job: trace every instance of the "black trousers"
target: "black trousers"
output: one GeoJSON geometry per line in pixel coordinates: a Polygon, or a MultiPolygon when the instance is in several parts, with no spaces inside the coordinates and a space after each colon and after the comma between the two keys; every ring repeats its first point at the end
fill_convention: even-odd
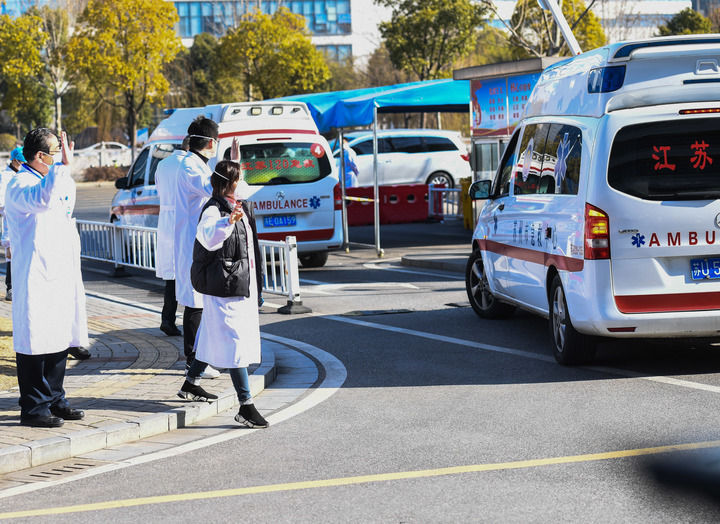
{"type": "Polygon", "coordinates": [[[185,307],[183,317],[183,326],[184,350],[187,364],[191,364],[195,357],[195,353],[194,346],[197,333],[200,324],[203,308],[197,308],[185,307]]]}
{"type": "Polygon", "coordinates": [[[175,326],[175,319],[178,303],[176,299],[175,280],[165,280],[164,301],[161,317],[161,321],[163,325],[168,325],[175,326]]]}
{"type": "Polygon", "coordinates": [[[11,262],[9,259],[6,264],[6,280],[5,278],[6,288],[8,292],[12,289],[11,274],[11,262]]]}
{"type": "Polygon", "coordinates": [[[56,406],[62,408],[68,406],[63,387],[68,351],[64,350],[60,352],[41,355],[28,355],[16,353],[17,374],[20,393],[19,403],[21,408],[21,417],[44,416],[50,415],[50,406],[56,406]]]}

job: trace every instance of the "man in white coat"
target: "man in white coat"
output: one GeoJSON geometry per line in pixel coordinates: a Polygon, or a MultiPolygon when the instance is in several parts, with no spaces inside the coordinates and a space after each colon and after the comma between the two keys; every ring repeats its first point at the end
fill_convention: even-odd
{"type": "Polygon", "coordinates": [[[66,400],[63,385],[68,348],[88,345],[87,322],[84,291],[80,271],[80,241],[72,214],[75,201],[75,185],[70,175],[70,164],[73,152],[63,132],[61,146],[56,136],[48,129],[38,128],[26,135],[23,151],[26,162],[8,185],[5,210],[10,229],[10,241],[13,251],[14,290],[13,311],[13,343],[16,357],[22,424],[41,427],[60,427],[65,420],[83,419],[83,411],[71,408],[66,400]]]}
{"type": "MultiPolygon", "coordinates": [[[[194,344],[201,318],[203,304],[202,295],[193,289],[191,282],[191,270],[194,243],[199,219],[203,207],[212,193],[211,179],[212,171],[207,165],[209,160],[215,157],[217,151],[218,125],[212,120],[202,116],[195,119],[188,128],[188,139],[189,153],[181,161],[182,168],[178,171],[176,179],[175,208],[175,242],[174,246],[176,291],[177,301],[184,306],[183,323],[184,349],[187,371],[195,357],[194,344]]],[[[211,379],[220,374],[209,366],[202,377],[211,379]]]]}
{"type": "Polygon", "coordinates": [[[168,336],[178,336],[182,334],[176,325],[175,320],[177,308],[175,273],[174,239],[175,235],[175,208],[176,182],[179,171],[183,168],[182,161],[188,154],[188,138],[186,138],[179,150],[175,150],[170,156],[159,162],[155,176],[156,187],[160,202],[160,206],[157,233],[156,276],[165,281],[164,303],[162,311],[160,329],[168,336]]]}

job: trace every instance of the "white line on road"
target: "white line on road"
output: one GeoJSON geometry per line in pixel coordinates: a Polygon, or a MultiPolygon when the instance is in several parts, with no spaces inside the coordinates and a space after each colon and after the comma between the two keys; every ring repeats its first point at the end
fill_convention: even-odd
{"type": "MultiPolygon", "coordinates": [[[[451,337],[399,327],[332,315],[326,316],[319,314],[312,314],[322,318],[369,328],[419,337],[472,348],[480,350],[522,357],[545,362],[555,363],[555,359],[550,356],[511,348],[492,345],[451,337]]],[[[596,366],[583,366],[579,368],[623,377],[639,379],[681,387],[716,393],[720,393],[720,387],[666,376],[647,376],[633,371],[616,368],[596,366]]]]}
{"type": "MultiPolygon", "coordinates": [[[[362,266],[369,269],[371,269],[396,272],[430,276],[441,278],[448,280],[465,281],[464,277],[457,277],[454,273],[446,272],[423,271],[411,269],[403,269],[396,267],[388,267],[384,265],[379,265],[382,263],[366,263],[362,266]]],[[[386,261],[381,264],[387,264],[391,261],[386,261]]]]}
{"type": "MultiPolygon", "coordinates": [[[[274,335],[262,333],[262,338],[280,343],[308,354],[318,361],[325,371],[325,377],[319,385],[299,401],[267,417],[268,421],[273,425],[280,423],[304,412],[325,401],[337,392],[347,379],[347,371],[341,361],[331,354],[310,344],[274,335]]],[[[257,431],[269,431],[261,429],[245,429],[238,427],[216,435],[191,442],[172,448],[131,458],[120,462],[97,467],[64,479],[18,486],[0,492],[0,499],[48,488],[141,464],[174,457],[186,453],[220,443],[248,436],[257,431]]]]}

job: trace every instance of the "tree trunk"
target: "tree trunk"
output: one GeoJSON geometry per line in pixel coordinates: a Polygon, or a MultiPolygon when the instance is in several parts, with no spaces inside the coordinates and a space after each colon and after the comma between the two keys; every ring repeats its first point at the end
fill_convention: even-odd
{"type": "Polygon", "coordinates": [[[55,99],[55,130],[57,135],[59,136],[62,129],[61,125],[62,103],[62,98],[60,94],[55,90],[53,94],[55,99]]]}
{"type": "Polygon", "coordinates": [[[128,131],[130,136],[131,152],[131,165],[134,161],[136,152],[137,126],[137,110],[134,101],[134,93],[129,93],[126,97],[127,104],[126,109],[127,113],[128,131]]]}

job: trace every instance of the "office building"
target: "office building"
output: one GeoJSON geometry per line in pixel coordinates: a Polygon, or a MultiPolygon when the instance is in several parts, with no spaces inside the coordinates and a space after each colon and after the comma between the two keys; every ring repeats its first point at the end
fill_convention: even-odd
{"type": "Polygon", "coordinates": [[[219,37],[235,25],[243,14],[257,10],[265,14],[272,14],[282,5],[294,13],[304,16],[314,45],[333,60],[342,61],[352,56],[358,62],[363,63],[380,43],[380,35],[377,27],[378,23],[389,18],[390,10],[378,6],[371,0],[246,0],[224,1],[168,0],[173,2],[179,14],[178,33],[186,46],[192,45],[192,40],[198,33],[207,32],[219,37]]]}

